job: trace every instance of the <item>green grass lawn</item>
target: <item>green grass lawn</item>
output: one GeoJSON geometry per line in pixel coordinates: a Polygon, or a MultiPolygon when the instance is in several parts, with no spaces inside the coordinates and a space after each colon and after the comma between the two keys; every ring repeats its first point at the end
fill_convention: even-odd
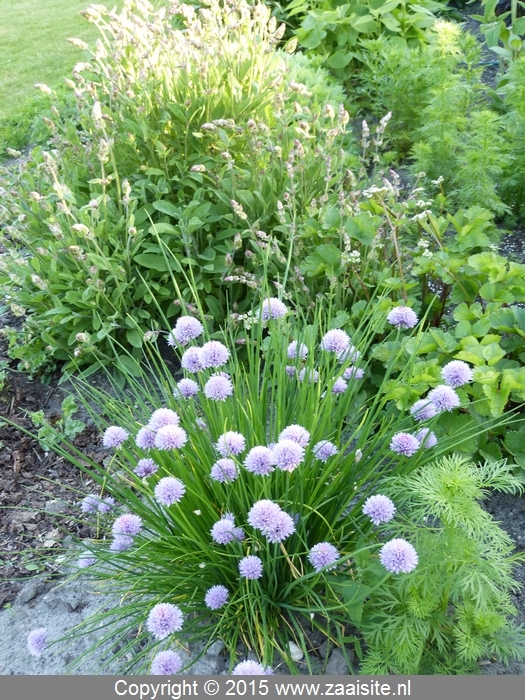
{"type": "Polygon", "coordinates": [[[84,56],[81,51],[67,42],[67,37],[78,37],[93,43],[98,33],[95,27],[80,15],[80,11],[89,6],[89,0],[0,0],[0,120],[15,117],[32,99],[35,92],[33,85],[38,82],[46,83],[54,88],[58,87],[76,62],[84,56]]]}

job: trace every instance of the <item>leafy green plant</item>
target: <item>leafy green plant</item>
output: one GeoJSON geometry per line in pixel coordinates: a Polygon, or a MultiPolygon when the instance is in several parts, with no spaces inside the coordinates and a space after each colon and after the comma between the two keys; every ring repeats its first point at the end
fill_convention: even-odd
{"type": "Polygon", "coordinates": [[[488,48],[496,54],[499,62],[499,81],[504,81],[505,74],[514,61],[520,56],[523,50],[525,30],[525,17],[518,17],[518,8],[525,6],[518,0],[510,0],[510,10],[496,15],[496,8],[499,0],[482,0],[483,15],[472,15],[480,24],[480,30],[484,36],[488,48]]]}
{"type": "MultiPolygon", "coordinates": [[[[365,590],[375,600],[397,585],[389,579],[406,576],[385,559],[377,559],[387,540],[376,532],[364,503],[381,488],[387,475],[409,474],[490,427],[491,422],[467,428],[428,447],[411,433],[413,420],[386,398],[384,381],[369,399],[361,390],[358,369],[366,370],[369,343],[386,321],[381,305],[370,305],[367,316],[350,338],[343,330],[331,327],[330,307],[318,300],[312,324],[306,325],[299,306],[294,313],[278,298],[265,298],[254,310],[249,328],[201,344],[205,318],[181,317],[170,335],[186,376],[176,383],[159,355],[151,354],[148,373],[115,398],[86,385],[81,390],[87,408],[105,407],[103,444],[114,451],[109,465],[85,464],[85,456],[68,445],[54,448],[90,475],[100,490],[85,497],[82,509],[89,519],[111,511],[101,522],[98,538],[82,542],[78,566],[109,590],[125,594],[122,604],[90,619],[75,635],[91,629],[105,629],[99,644],[108,643],[125,672],[140,672],[159,663],[160,649],[180,668],[186,663],[173,633],[182,629],[185,642],[223,640],[230,654],[230,670],[236,662],[239,642],[254,650],[263,666],[271,666],[278,654],[294,674],[298,669],[290,653],[290,639],[306,653],[310,650],[304,620],[340,645],[348,641],[342,635],[354,602],[355,585],[362,582],[360,563],[369,551],[378,579],[365,590]],[[159,604],[174,621],[165,631],[155,622],[159,604]],[[269,508],[270,520],[259,521],[255,515],[269,508]]],[[[407,574],[418,561],[408,542],[403,545],[409,556],[403,569],[407,574]]],[[[412,382],[413,359],[397,379],[400,384],[412,382]]],[[[407,333],[397,326],[385,340],[400,341],[407,333]]],[[[390,322],[406,314],[406,307],[398,307],[390,322]]],[[[390,507],[382,520],[392,524],[390,507]]],[[[383,378],[387,382],[391,369],[388,365],[383,378]]]]}
{"type": "Polygon", "coordinates": [[[221,323],[228,308],[248,306],[260,273],[246,242],[257,240],[257,232],[274,229],[279,240],[278,205],[292,197],[296,216],[312,199],[326,192],[332,174],[355,162],[345,127],[350,118],[343,106],[343,92],[322,69],[314,69],[308,59],[275,49],[281,33],[263,5],[249,6],[243,1],[227,12],[215,2],[197,12],[183,4],[173,19],[152,11],[148,4],[127,2],[121,15],[105,14],[100,8],[87,13],[104,37],[90,63],[76,66],[70,85],[77,99],[76,111],[53,119],[53,151],[37,150],[20,174],[8,172],[9,191],[16,192],[9,203],[2,232],[8,255],[3,259],[1,281],[10,303],[26,310],[28,321],[11,351],[30,366],[29,346],[38,363],[74,359],[67,367],[86,366],[93,370],[111,361],[113,340],[131,342],[139,356],[143,332],[159,328],[149,288],[168,317],[178,313],[170,273],[176,272],[183,299],[192,298],[181,270],[189,271],[205,305],[205,312],[221,323]],[[293,184],[289,171],[294,160],[301,161],[293,184]],[[160,239],[174,253],[167,263],[160,239]],[[147,45],[153,59],[144,63],[143,48],[147,45]],[[234,16],[239,20],[234,31],[225,27],[234,16]]]}
{"type": "MultiPolygon", "coordinates": [[[[525,631],[509,622],[516,611],[509,595],[520,587],[512,575],[513,566],[523,559],[523,555],[514,554],[511,540],[480,504],[489,490],[517,493],[523,488],[504,462],[494,461],[475,466],[466,456],[452,455],[420,468],[407,477],[388,478],[382,488],[396,501],[400,517],[388,525],[388,536],[405,537],[417,544],[419,559],[418,568],[406,576],[391,579],[362,605],[362,616],[358,622],[367,642],[368,651],[361,668],[362,673],[426,674],[431,673],[475,673],[477,659],[500,655],[509,660],[523,658],[525,646],[525,631]]],[[[371,558],[364,554],[360,564],[364,569],[371,558]]],[[[365,575],[369,582],[376,572],[372,567],[365,575]]]]}
{"type": "Polygon", "coordinates": [[[45,416],[44,411],[31,412],[28,414],[34,426],[39,429],[36,436],[42,448],[46,451],[52,450],[64,440],[72,440],[86,428],[86,424],[81,420],[73,418],[80,408],[72,396],[67,396],[61,404],[61,415],[56,421],[50,422],[45,416]]]}
{"type": "Polygon", "coordinates": [[[403,0],[392,0],[388,2],[381,0],[352,0],[348,2],[333,0],[317,0],[309,3],[304,0],[296,0],[288,5],[287,13],[289,17],[299,14],[306,14],[296,34],[300,45],[310,53],[318,54],[322,58],[325,65],[334,71],[337,76],[346,78],[349,64],[364,61],[363,41],[381,35],[407,46],[418,46],[427,42],[426,30],[434,24],[437,12],[443,11],[446,7],[444,3],[427,0],[416,5],[403,0]]]}

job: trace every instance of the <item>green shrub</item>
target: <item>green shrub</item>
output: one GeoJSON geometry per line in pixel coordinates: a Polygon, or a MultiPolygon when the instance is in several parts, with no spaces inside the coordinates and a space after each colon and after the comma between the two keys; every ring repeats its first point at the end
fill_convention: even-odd
{"type": "Polygon", "coordinates": [[[405,537],[415,544],[420,554],[418,567],[408,576],[393,578],[361,606],[359,623],[369,648],[360,672],[367,674],[387,673],[400,674],[463,674],[477,672],[476,660],[504,655],[507,659],[522,659],[525,647],[525,631],[509,622],[509,617],[517,613],[509,595],[520,587],[512,575],[512,568],[524,555],[513,555],[512,541],[483,508],[481,502],[489,489],[517,493],[522,488],[502,461],[476,465],[464,457],[452,455],[425,466],[405,477],[388,479],[382,489],[398,503],[400,516],[388,529],[388,536],[405,537]]]}
{"type": "Polygon", "coordinates": [[[128,2],[120,16],[93,8],[86,13],[103,33],[90,64],[76,65],[71,83],[77,102],[76,111],[55,119],[51,151],[38,150],[9,188],[15,190],[2,234],[9,252],[4,261],[1,281],[10,303],[29,314],[25,330],[12,345],[12,352],[34,371],[30,355],[45,357],[47,361],[66,360],[75,352],[75,364],[97,367],[110,361],[112,340],[130,342],[139,354],[143,338],[139,332],[159,327],[151,292],[167,318],[178,312],[170,273],[175,273],[183,299],[192,301],[185,277],[190,277],[203,302],[205,312],[221,323],[228,309],[246,309],[260,274],[260,261],[253,253],[258,231],[274,232],[276,242],[288,246],[280,230],[280,204],[293,200],[294,217],[299,217],[311,200],[327,193],[332,176],[357,161],[346,149],[352,144],[344,129],[350,117],[342,105],[343,94],[322,69],[314,69],[306,58],[275,50],[280,33],[263,4],[250,8],[244,1],[220,11],[217,1],[196,13],[191,6],[181,5],[174,16],[153,12],[149,4],[128,2]],[[294,180],[292,162],[298,163],[294,180]],[[166,259],[163,244],[172,254],[166,259]]]}

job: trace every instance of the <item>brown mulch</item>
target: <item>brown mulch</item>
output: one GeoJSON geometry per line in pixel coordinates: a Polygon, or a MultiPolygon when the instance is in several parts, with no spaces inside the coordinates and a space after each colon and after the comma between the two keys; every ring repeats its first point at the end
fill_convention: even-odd
{"type": "MultiPolygon", "coordinates": [[[[78,504],[84,494],[91,491],[87,477],[61,457],[52,452],[46,452],[35,438],[25,434],[23,430],[36,431],[27,413],[47,409],[48,419],[52,422],[61,416],[53,411],[53,405],[59,406],[61,397],[55,385],[52,389],[17,372],[9,372],[8,382],[0,395],[0,416],[16,425],[0,420],[0,608],[12,602],[26,579],[39,573],[51,575],[59,568],[54,562],[70,539],[90,537],[89,528],[78,519],[80,512],[78,504]]],[[[91,426],[73,440],[73,444],[92,459],[101,462],[107,454],[100,449],[100,434],[91,426]]]]}

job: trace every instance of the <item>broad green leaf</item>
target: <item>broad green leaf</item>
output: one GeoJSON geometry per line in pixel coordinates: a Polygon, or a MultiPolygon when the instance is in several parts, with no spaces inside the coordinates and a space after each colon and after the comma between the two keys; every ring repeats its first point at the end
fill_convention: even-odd
{"type": "Polygon", "coordinates": [[[134,257],[134,262],[139,265],[150,269],[154,269],[160,272],[164,272],[169,271],[165,260],[163,256],[159,255],[147,254],[139,254],[134,257]]]}
{"type": "Polygon", "coordinates": [[[142,336],[140,332],[135,328],[126,331],[126,337],[129,343],[133,346],[138,348],[142,347],[142,336]]]}
{"type": "Polygon", "coordinates": [[[180,218],[181,214],[180,210],[173,204],[165,200],[161,200],[153,202],[153,206],[156,210],[174,218],[180,218]]]}

